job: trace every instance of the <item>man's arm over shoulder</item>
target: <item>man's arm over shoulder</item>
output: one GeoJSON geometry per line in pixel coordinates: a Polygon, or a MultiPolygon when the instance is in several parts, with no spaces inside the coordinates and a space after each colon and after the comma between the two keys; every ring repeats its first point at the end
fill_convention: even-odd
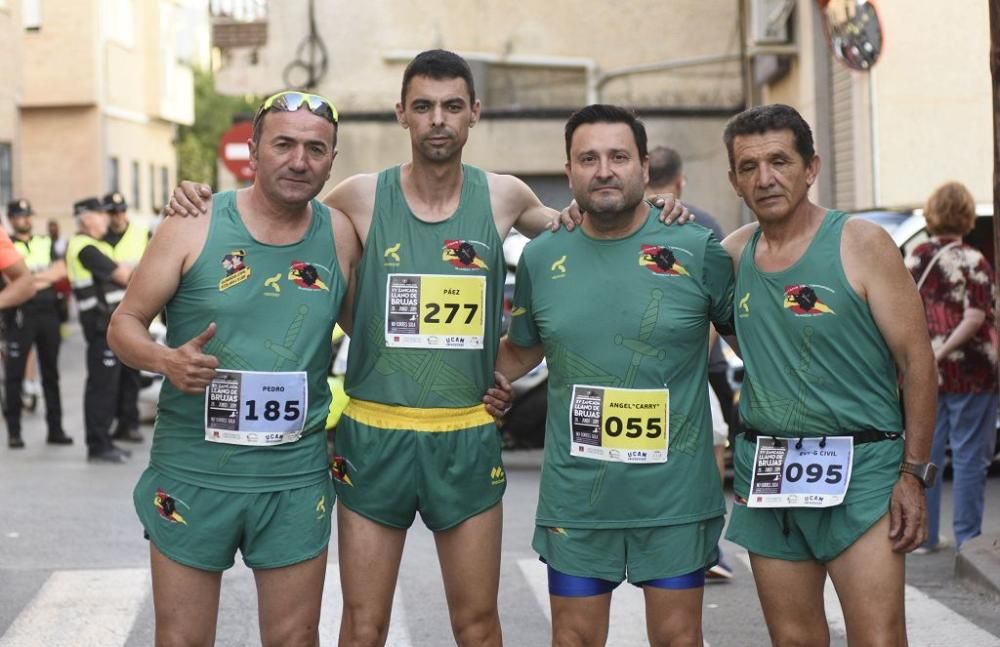
{"type": "Polygon", "coordinates": [[[353,175],[337,184],[321,201],[330,208],[341,212],[349,219],[362,243],[366,239],[371,222],[374,208],[377,185],[378,173],[353,175]]]}
{"type": "Polygon", "coordinates": [[[338,317],[338,323],[349,336],[352,332],[352,324],[353,302],[356,285],[356,276],[362,253],[362,248],[353,225],[345,214],[337,209],[331,208],[331,220],[336,248],[337,259],[342,275],[347,282],[347,286],[338,317]]]}
{"type": "Polygon", "coordinates": [[[515,176],[487,173],[493,215],[501,238],[505,238],[512,227],[516,227],[518,231],[528,237],[533,238],[544,231],[558,227],[559,219],[559,212],[544,205],[527,184],[515,176]]]}
{"type": "Polygon", "coordinates": [[[147,328],[177,291],[182,276],[197,259],[207,239],[210,216],[199,218],[166,218],[157,229],[135,271],[125,296],[113,314],[108,332],[108,341],[115,353],[129,366],[161,373],[169,376],[169,355],[173,350],[152,341],[147,328]]]}
{"type": "MultiPolygon", "coordinates": [[[[857,293],[867,302],[875,322],[893,356],[902,378],[903,401],[906,422],[904,460],[915,463],[928,462],[936,412],[937,376],[923,306],[912,277],[905,267],[901,254],[889,235],[878,225],[859,219],[852,219],[844,224],[841,247],[842,264],[848,280],[857,293]]],[[[893,491],[890,509],[890,536],[895,551],[908,552],[923,543],[927,532],[924,494],[921,486],[914,477],[902,474],[893,491]]]]}

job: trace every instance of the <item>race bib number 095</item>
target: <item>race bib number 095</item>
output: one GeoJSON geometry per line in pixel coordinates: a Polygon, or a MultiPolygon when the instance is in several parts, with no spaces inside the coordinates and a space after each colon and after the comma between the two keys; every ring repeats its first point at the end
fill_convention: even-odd
{"type": "Polygon", "coordinates": [[[599,460],[633,463],[661,463],[667,461],[669,432],[669,391],[665,389],[627,389],[574,385],[570,407],[570,455],[599,460]]]}
{"type": "Polygon", "coordinates": [[[836,506],[843,502],[850,482],[853,452],[853,438],[849,436],[820,438],[771,438],[762,436],[757,439],[750,493],[747,502],[748,507],[770,508],[787,507],[808,507],[819,508],[836,506]]]}
{"type": "Polygon", "coordinates": [[[387,278],[385,313],[385,342],[387,347],[427,348],[482,349],[485,323],[486,276],[478,276],[390,274],[387,278]]]}
{"type": "Polygon", "coordinates": [[[308,407],[308,394],[306,372],[252,372],[219,370],[206,390],[205,413],[205,438],[209,441],[229,444],[270,446],[297,441],[303,433],[308,407]]]}

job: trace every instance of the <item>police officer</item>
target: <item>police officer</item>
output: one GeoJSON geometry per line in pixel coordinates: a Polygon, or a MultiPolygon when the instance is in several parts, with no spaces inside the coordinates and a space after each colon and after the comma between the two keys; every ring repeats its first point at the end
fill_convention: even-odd
{"type": "Polygon", "coordinates": [[[21,199],[8,204],[8,217],[13,229],[12,243],[32,274],[37,291],[35,297],[15,308],[3,310],[7,349],[4,359],[6,376],[6,406],[5,415],[9,434],[8,445],[14,449],[25,446],[21,434],[22,392],[24,377],[32,346],[37,349],[46,406],[47,443],[57,445],[70,445],[73,441],[62,428],[58,365],[58,354],[61,341],[60,329],[59,300],[53,284],[66,276],[65,262],[53,258],[51,240],[47,235],[32,235],[32,208],[27,200],[21,199]]]}
{"type": "Polygon", "coordinates": [[[103,238],[109,227],[109,218],[103,203],[95,197],[82,199],[73,205],[79,231],[70,239],[67,250],[67,271],[76,299],[80,322],[87,345],[86,354],[87,372],[84,401],[84,417],[89,460],[116,463],[125,461],[131,453],[114,446],[109,431],[117,409],[121,364],[107,344],[106,332],[111,313],[124,295],[124,288],[131,275],[131,268],[113,261],[114,250],[103,238]]]}
{"type": "MultiPolygon", "coordinates": [[[[113,249],[113,260],[117,263],[133,269],[137,266],[145,250],[150,234],[149,229],[144,225],[129,222],[126,200],[120,192],[113,192],[106,195],[103,200],[105,208],[110,216],[110,224],[104,239],[113,249]]],[[[139,371],[123,364],[120,373],[116,428],[112,436],[112,440],[131,442],[142,442],[143,438],[139,431],[138,397],[141,386],[141,380],[139,371]]]]}

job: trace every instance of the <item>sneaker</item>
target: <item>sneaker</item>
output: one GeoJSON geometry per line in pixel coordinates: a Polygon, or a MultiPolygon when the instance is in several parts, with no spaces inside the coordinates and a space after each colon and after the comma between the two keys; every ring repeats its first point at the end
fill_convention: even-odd
{"type": "Polygon", "coordinates": [[[950,539],[938,536],[937,541],[933,544],[926,543],[910,552],[915,555],[926,555],[934,553],[944,548],[952,546],[952,542],[950,539]]]}
{"type": "Polygon", "coordinates": [[[127,462],[128,458],[121,450],[113,447],[97,452],[88,452],[87,460],[91,462],[114,463],[123,463],[127,462]]]}
{"type": "Polygon", "coordinates": [[[724,581],[732,579],[734,574],[732,568],[725,562],[720,554],[718,563],[707,569],[705,575],[707,580],[724,581]]]}

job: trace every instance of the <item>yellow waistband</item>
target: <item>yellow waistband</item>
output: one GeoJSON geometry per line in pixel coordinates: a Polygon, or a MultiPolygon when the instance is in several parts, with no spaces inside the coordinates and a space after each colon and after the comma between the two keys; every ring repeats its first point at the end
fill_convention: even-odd
{"type": "Polygon", "coordinates": [[[493,418],[486,411],[484,405],[480,404],[463,408],[420,408],[389,405],[352,398],[342,414],[362,424],[383,429],[408,430],[423,432],[451,432],[493,423],[493,418]]]}

